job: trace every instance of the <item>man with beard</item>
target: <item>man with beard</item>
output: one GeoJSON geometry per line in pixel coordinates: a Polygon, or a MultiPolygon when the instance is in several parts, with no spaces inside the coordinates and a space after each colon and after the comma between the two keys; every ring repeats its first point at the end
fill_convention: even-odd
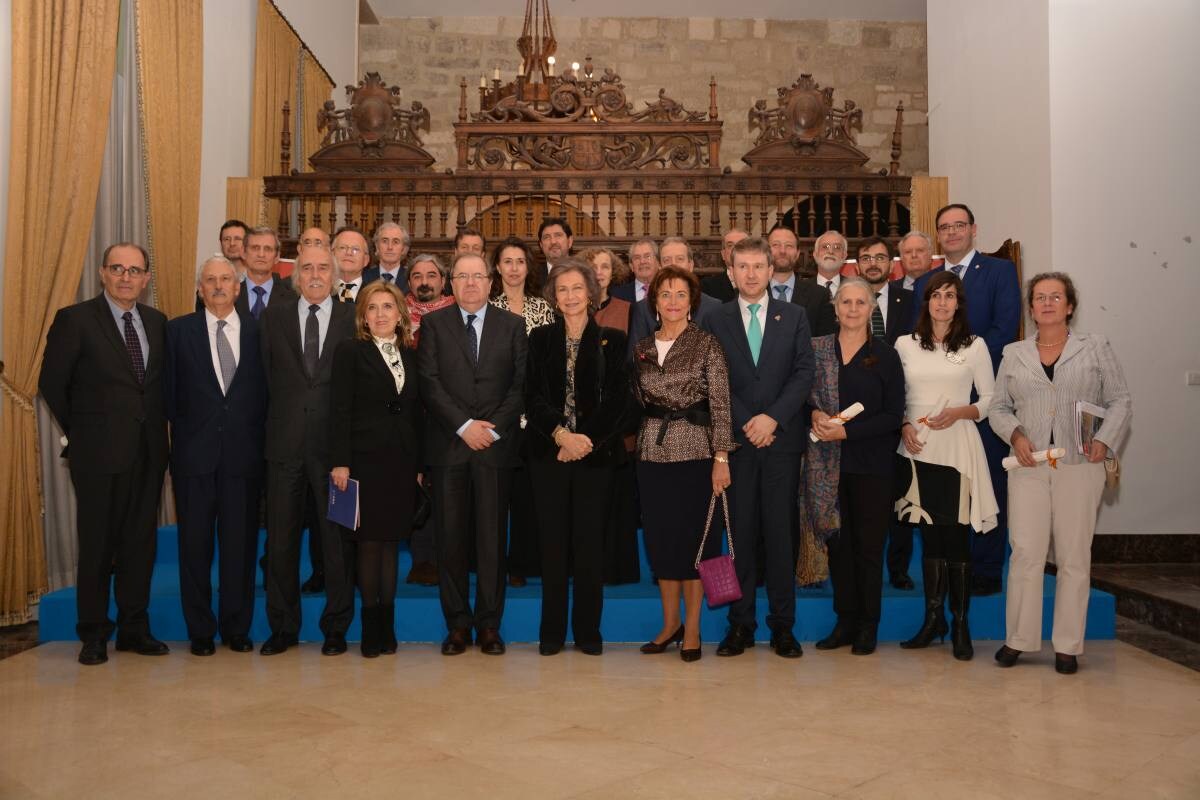
{"type": "Polygon", "coordinates": [[[899,336],[910,331],[912,292],[903,288],[903,279],[889,281],[893,259],[889,244],[881,237],[870,237],[860,244],[857,265],[858,274],[871,285],[878,303],[871,319],[872,336],[884,338],[890,345],[894,345],[899,336]]]}
{"type": "Polygon", "coordinates": [[[539,245],[546,260],[547,275],[555,262],[564,258],[570,254],[573,246],[573,233],[569,223],[563,218],[549,217],[543,219],[539,227],[538,234],[539,245]]]}
{"type": "MultiPolygon", "coordinates": [[[[799,241],[795,232],[787,226],[777,226],[769,234],[767,239],[771,255],[772,276],[770,282],[770,294],[775,299],[800,305],[805,308],[812,336],[822,336],[836,332],[837,328],[830,289],[823,288],[813,281],[800,278],[797,272],[799,257],[799,241]]],[[[842,242],[841,254],[834,269],[835,274],[844,262],[845,241],[838,233],[828,234],[818,239],[818,254],[822,239],[833,236],[842,242]]]]}

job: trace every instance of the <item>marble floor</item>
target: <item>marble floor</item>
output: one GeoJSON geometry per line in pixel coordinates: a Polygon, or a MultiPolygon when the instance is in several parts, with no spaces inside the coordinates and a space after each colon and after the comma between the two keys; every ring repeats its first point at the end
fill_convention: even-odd
{"type": "Polygon", "coordinates": [[[643,657],[632,645],[611,645],[599,659],[568,650],[554,658],[538,657],[535,645],[513,645],[505,657],[441,657],[431,645],[401,645],[399,654],[367,661],[356,654],[325,658],[313,644],[270,658],[221,650],[214,658],[195,658],[179,643],[168,657],[150,658],[111,651],[108,664],[88,669],[76,664],[76,644],[49,643],[0,661],[0,798],[115,797],[242,797],[731,798],[1186,798],[1200,797],[1200,674],[1120,642],[1090,643],[1077,676],[1056,675],[1049,651],[1002,671],[990,659],[996,643],[980,642],[975,662],[955,663],[947,645],[910,653],[886,644],[872,657],[816,652],[808,643],[800,661],[783,661],[761,646],[735,659],[716,659],[711,644],[697,664],[684,664],[673,654],[643,657]]]}

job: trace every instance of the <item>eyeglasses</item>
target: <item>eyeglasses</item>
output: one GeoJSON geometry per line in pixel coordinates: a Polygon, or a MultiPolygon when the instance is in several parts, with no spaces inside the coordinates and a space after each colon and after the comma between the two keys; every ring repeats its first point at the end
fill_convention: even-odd
{"type": "Polygon", "coordinates": [[[845,249],[845,245],[840,243],[825,243],[820,246],[820,250],[828,252],[843,252],[845,249]]]}
{"type": "Polygon", "coordinates": [[[970,223],[962,221],[943,224],[937,226],[936,230],[940,233],[947,233],[952,231],[957,232],[962,232],[966,230],[970,227],[970,223]]]}
{"type": "Polygon", "coordinates": [[[1033,296],[1033,302],[1036,304],[1046,303],[1057,304],[1064,302],[1065,296],[1060,293],[1056,293],[1052,294],[1038,294],[1033,296]]]}
{"type": "Polygon", "coordinates": [[[357,255],[363,252],[363,249],[357,246],[339,245],[333,249],[339,254],[344,254],[357,255]]]}
{"type": "Polygon", "coordinates": [[[127,267],[120,264],[112,264],[104,266],[110,273],[118,277],[128,274],[131,278],[138,278],[149,273],[149,268],[134,266],[127,267]]]}
{"type": "Polygon", "coordinates": [[[891,257],[885,254],[873,255],[860,255],[858,259],[860,263],[868,264],[872,263],[885,264],[891,261],[891,257]]]}
{"type": "Polygon", "coordinates": [[[468,283],[475,282],[484,282],[489,277],[485,274],[479,273],[473,273],[469,274],[463,273],[459,273],[452,276],[451,280],[456,280],[468,283]]]}

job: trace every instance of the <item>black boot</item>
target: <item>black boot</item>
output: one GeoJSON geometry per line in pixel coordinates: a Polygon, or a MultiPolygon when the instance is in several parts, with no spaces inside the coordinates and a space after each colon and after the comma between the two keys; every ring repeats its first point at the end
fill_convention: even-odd
{"type": "Polygon", "coordinates": [[[380,615],[379,619],[380,649],[383,654],[396,654],[398,643],[395,635],[394,618],[395,607],[393,602],[379,606],[380,615]]]}
{"type": "Polygon", "coordinates": [[[924,559],[922,563],[926,610],[923,625],[911,639],[901,642],[900,647],[904,649],[916,649],[929,647],[935,637],[943,641],[949,629],[944,613],[944,606],[948,582],[948,562],[943,559],[924,559]]]}
{"type": "Polygon", "coordinates": [[[361,610],[361,630],[362,628],[360,647],[362,656],[366,658],[374,658],[380,656],[380,633],[379,628],[380,606],[374,606],[368,607],[364,606],[361,610]]]}
{"type": "Polygon", "coordinates": [[[971,563],[949,563],[949,586],[950,608],[952,616],[951,631],[953,654],[956,659],[965,661],[972,660],[974,652],[967,620],[970,605],[971,587],[971,563]]]}

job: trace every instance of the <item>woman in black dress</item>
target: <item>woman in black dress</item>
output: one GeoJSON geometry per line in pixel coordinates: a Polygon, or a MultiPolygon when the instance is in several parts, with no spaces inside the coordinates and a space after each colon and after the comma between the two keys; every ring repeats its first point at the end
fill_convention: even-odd
{"type": "Polygon", "coordinates": [[[332,381],[333,420],[331,480],[342,491],[352,477],[359,482],[359,528],[342,528],[343,534],[357,545],[357,579],[362,605],[361,651],[365,658],[395,652],[394,601],[397,585],[398,541],[410,536],[418,474],[423,413],[418,394],[415,350],[407,306],[400,291],[394,285],[378,281],[363,288],[356,299],[356,338],[340,343],[334,357],[332,381]]]}

